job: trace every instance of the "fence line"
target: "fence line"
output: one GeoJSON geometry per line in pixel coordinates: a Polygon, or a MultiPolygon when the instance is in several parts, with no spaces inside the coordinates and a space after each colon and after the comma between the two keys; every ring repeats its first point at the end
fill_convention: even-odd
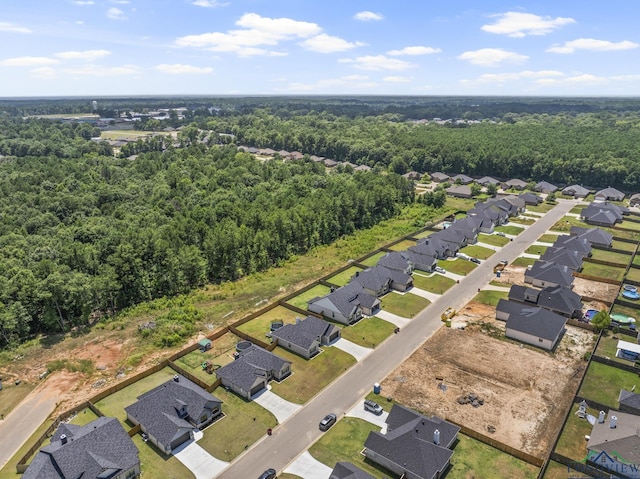
{"type": "Polygon", "coordinates": [[[626,371],[634,373],[640,373],[640,369],[634,366],[618,362],[598,355],[594,355],[591,359],[595,362],[626,371]]]}
{"type": "Polygon", "coordinates": [[[607,266],[623,268],[627,268],[628,264],[628,263],[625,264],[607,261],[593,258],[589,257],[590,258],[585,258],[584,257],[583,262],[607,266]]]}
{"type": "Polygon", "coordinates": [[[600,479],[616,479],[616,476],[612,476],[610,473],[603,471],[588,464],[584,463],[580,463],[576,461],[554,452],[552,452],[550,459],[568,467],[568,473],[570,472],[570,468],[575,471],[579,471],[581,473],[588,474],[592,477],[600,479]],[[578,463],[581,466],[577,466],[578,463]]]}
{"type": "Polygon", "coordinates": [[[179,374],[183,375],[187,379],[191,381],[199,386],[205,390],[210,386],[202,380],[178,365],[171,361],[169,361],[169,367],[170,367],[179,374]]]}
{"type": "Polygon", "coordinates": [[[573,276],[576,277],[589,280],[597,281],[609,284],[617,285],[621,285],[621,281],[616,280],[608,278],[601,277],[585,274],[583,273],[573,272],[573,276]]]}

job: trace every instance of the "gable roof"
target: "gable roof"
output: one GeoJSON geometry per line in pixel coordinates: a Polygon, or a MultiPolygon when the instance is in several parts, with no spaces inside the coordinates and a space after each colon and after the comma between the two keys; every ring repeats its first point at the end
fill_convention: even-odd
{"type": "Polygon", "coordinates": [[[372,308],[380,300],[366,292],[362,285],[352,281],[346,285],[337,289],[323,297],[315,298],[309,301],[310,304],[324,299],[329,300],[339,312],[345,317],[350,317],[354,311],[359,307],[372,308]]]}
{"type": "Polygon", "coordinates": [[[464,174],[458,174],[452,177],[451,176],[451,180],[455,182],[460,181],[461,184],[465,185],[473,182],[472,178],[464,174]]]}
{"type": "Polygon", "coordinates": [[[614,200],[620,201],[625,198],[625,194],[616,189],[611,187],[607,187],[595,193],[595,198],[603,198],[608,201],[609,199],[614,200]]]}
{"type": "Polygon", "coordinates": [[[567,266],[549,262],[537,260],[525,273],[525,276],[527,276],[544,281],[562,285],[567,287],[571,285],[573,281],[573,277],[571,271],[567,266]]]}
{"type": "Polygon", "coordinates": [[[239,353],[239,357],[234,361],[220,368],[216,372],[216,376],[221,379],[226,379],[246,391],[250,391],[253,386],[258,382],[264,380],[270,371],[280,371],[287,364],[292,363],[268,351],[255,345],[253,345],[239,353]]]}
{"type": "Polygon", "coordinates": [[[445,189],[446,194],[451,195],[458,196],[466,196],[470,197],[472,194],[471,187],[467,185],[453,185],[445,189]]]}
{"type": "Polygon", "coordinates": [[[576,184],[577,185],[571,185],[566,187],[562,190],[562,194],[579,197],[585,197],[589,195],[590,191],[588,189],[576,184]]]}
{"type": "Polygon", "coordinates": [[[523,305],[521,310],[510,314],[506,324],[506,328],[528,334],[532,336],[548,340],[553,341],[564,331],[567,319],[566,318],[546,309],[539,307],[534,307],[523,305]]]}
{"type": "Polygon", "coordinates": [[[355,282],[360,284],[366,289],[376,291],[387,288],[391,280],[390,273],[389,275],[390,270],[381,266],[375,266],[355,273],[350,282],[355,282]]]}
{"type": "Polygon", "coordinates": [[[366,472],[349,462],[337,462],[332,471],[329,479],[376,479],[366,472]]]}
{"type": "Polygon", "coordinates": [[[640,427],[640,416],[619,411],[609,410],[609,419],[602,423],[596,422],[593,426],[587,446],[588,450],[600,451],[605,452],[613,457],[618,456],[628,463],[640,463],[640,435],[637,434],[640,427]],[[610,418],[613,414],[617,417],[616,428],[610,428],[610,418]]]}
{"type": "Polygon", "coordinates": [[[527,182],[524,181],[520,179],[515,178],[510,180],[504,183],[504,184],[510,187],[516,187],[523,188],[527,186],[527,182]]]}
{"type": "Polygon", "coordinates": [[[307,316],[305,319],[294,324],[287,324],[272,332],[271,336],[294,344],[304,349],[309,349],[315,341],[320,341],[321,336],[329,336],[338,328],[324,320],[313,316],[307,316]]]}
{"type": "Polygon", "coordinates": [[[431,180],[432,179],[435,181],[442,182],[446,181],[450,179],[450,176],[444,173],[440,172],[430,173],[431,180]]]}
{"type": "Polygon", "coordinates": [[[540,292],[540,290],[522,285],[515,284],[510,287],[508,295],[508,300],[512,301],[525,302],[525,301],[530,302],[537,303],[540,292]]]}
{"type": "Polygon", "coordinates": [[[118,420],[110,417],[101,417],[83,426],[78,426],[70,424],[62,424],[51,439],[51,443],[40,450],[30,464],[22,477],[26,479],[38,479],[99,478],[101,473],[111,471],[111,475],[103,477],[110,477],[118,473],[127,471],[139,464],[138,450],[133,442],[118,420]],[[60,437],[63,433],[66,437],[67,443],[63,445],[60,437]]]}
{"type": "Polygon", "coordinates": [[[552,193],[558,190],[558,187],[546,181],[541,181],[536,184],[534,189],[537,191],[545,193],[552,193]]]}
{"type": "Polygon", "coordinates": [[[489,176],[485,176],[475,181],[479,184],[485,186],[492,184],[496,185],[500,183],[500,181],[494,178],[489,176]]]}
{"type": "Polygon", "coordinates": [[[402,253],[398,251],[392,251],[384,255],[378,260],[377,265],[392,269],[404,271],[410,266],[410,260],[402,253]]]}
{"type": "Polygon", "coordinates": [[[569,288],[559,285],[555,286],[550,286],[543,288],[538,297],[538,306],[543,308],[570,314],[582,309],[582,299],[580,295],[569,288]]]}
{"type": "Polygon", "coordinates": [[[618,401],[620,406],[624,406],[635,409],[640,411],[640,394],[635,393],[631,391],[628,391],[624,389],[621,389],[619,395],[618,401]]]}
{"type": "Polygon", "coordinates": [[[549,247],[540,257],[541,261],[553,262],[562,265],[564,265],[575,271],[580,269],[582,267],[583,259],[588,253],[581,251],[572,250],[566,247],[562,246],[560,247],[549,247]]]}
{"type": "Polygon", "coordinates": [[[429,418],[418,413],[398,405],[394,404],[386,420],[388,427],[387,433],[383,435],[376,431],[372,431],[365,442],[365,447],[390,461],[395,463],[420,478],[430,479],[445,468],[453,454],[449,447],[454,441],[460,428],[448,422],[437,417],[429,418]],[[434,436],[435,430],[439,430],[440,444],[434,444],[434,436]]]}
{"type": "Polygon", "coordinates": [[[533,193],[530,192],[520,193],[519,197],[523,199],[526,205],[527,204],[531,204],[536,205],[542,202],[543,200],[541,197],[533,193]]]}
{"type": "Polygon", "coordinates": [[[436,258],[433,256],[419,253],[413,250],[409,249],[400,253],[408,260],[413,264],[414,269],[420,269],[425,267],[429,269],[433,267],[437,262],[436,258]]]}
{"type": "Polygon", "coordinates": [[[553,248],[564,248],[568,250],[571,250],[584,253],[586,255],[590,254],[592,250],[591,243],[584,237],[580,236],[564,235],[558,235],[555,240],[553,244],[553,248]]]}
{"type": "Polygon", "coordinates": [[[610,247],[613,241],[613,235],[599,228],[587,228],[576,226],[572,226],[570,230],[570,235],[574,236],[578,236],[584,238],[592,244],[610,247]]]}
{"type": "Polygon", "coordinates": [[[185,405],[188,416],[196,421],[205,409],[221,405],[222,401],[209,393],[196,384],[181,375],[176,375],[174,378],[139,396],[134,404],[126,407],[125,411],[138,422],[142,424],[149,434],[155,438],[167,448],[178,430],[184,428],[191,429],[192,425],[186,420],[178,415],[179,409],[185,405]]]}

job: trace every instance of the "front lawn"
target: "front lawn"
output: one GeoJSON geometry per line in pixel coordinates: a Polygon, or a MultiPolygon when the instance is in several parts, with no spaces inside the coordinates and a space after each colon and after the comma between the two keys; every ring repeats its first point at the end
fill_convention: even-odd
{"type": "Polygon", "coordinates": [[[547,246],[537,245],[530,245],[525,251],[525,253],[529,254],[533,254],[541,256],[545,253],[548,247],[547,246]]]}
{"type": "Polygon", "coordinates": [[[385,295],[381,300],[381,305],[382,309],[402,317],[411,318],[429,305],[430,301],[419,296],[409,293],[402,295],[392,291],[385,295]]]}
{"type": "Polygon", "coordinates": [[[537,240],[538,242],[549,243],[555,243],[555,242],[559,236],[560,235],[555,234],[547,233],[540,236],[537,240]]]}
{"type": "MultiPolygon", "coordinates": [[[[587,452],[585,435],[590,435],[592,427],[586,419],[581,419],[576,415],[579,405],[575,403],[572,407],[571,412],[563,428],[555,450],[557,453],[577,461],[583,460],[587,452]]],[[[599,412],[594,409],[587,408],[587,413],[597,417],[599,412]]]]}
{"type": "Polygon", "coordinates": [[[578,218],[571,216],[564,216],[557,221],[551,228],[551,230],[564,233],[569,233],[572,226],[589,227],[589,226],[578,218]]]}
{"type": "Polygon", "coordinates": [[[144,442],[138,433],[132,439],[139,451],[139,455],[141,466],[141,477],[145,477],[163,479],[184,478],[186,479],[195,477],[188,468],[184,465],[173,455],[167,456],[149,442],[144,442]]]}
{"type": "Polygon", "coordinates": [[[591,362],[579,394],[583,398],[590,399],[614,408],[618,407],[618,397],[621,389],[631,390],[635,387],[640,386],[640,379],[637,374],[595,362],[591,362]]]}
{"type": "Polygon", "coordinates": [[[613,252],[608,250],[592,249],[592,258],[595,259],[623,265],[626,267],[631,260],[631,255],[627,255],[620,253],[613,252]]]}
{"type": "Polygon", "coordinates": [[[523,461],[481,442],[463,434],[459,433],[457,443],[454,448],[454,454],[451,460],[452,466],[446,475],[446,479],[467,479],[471,478],[494,479],[514,478],[527,479],[535,479],[538,474],[539,468],[523,461]]]}
{"type": "Polygon", "coordinates": [[[323,347],[323,352],[311,359],[307,360],[278,346],[274,351],[275,354],[284,359],[292,362],[292,374],[280,383],[273,381],[270,384],[274,393],[293,403],[301,404],[305,403],[349,368],[356,363],[355,358],[347,353],[335,347],[323,347]]]}
{"type": "Polygon", "coordinates": [[[309,452],[315,459],[331,468],[335,466],[336,462],[344,461],[351,462],[377,479],[385,477],[398,477],[389,472],[369,461],[365,461],[365,456],[361,453],[364,444],[371,431],[380,431],[379,427],[362,419],[350,417],[343,417],[310,448],[309,452]]]}
{"type": "Polygon", "coordinates": [[[502,291],[486,290],[482,290],[473,298],[473,302],[474,301],[491,306],[497,306],[499,299],[508,299],[508,292],[502,291]]]}
{"type": "Polygon", "coordinates": [[[555,207],[555,204],[551,204],[544,202],[537,205],[526,205],[526,211],[531,211],[539,213],[546,213],[555,207]]]}
{"type": "Polygon", "coordinates": [[[494,246],[501,247],[505,245],[510,242],[509,238],[503,236],[492,234],[493,235],[485,234],[478,234],[478,242],[480,242],[494,246]]]}
{"type": "Polygon", "coordinates": [[[128,425],[125,425],[126,415],[124,408],[136,402],[139,396],[151,390],[174,377],[176,373],[173,369],[166,367],[161,370],[142,379],[108,396],[94,405],[106,416],[115,417],[128,429],[128,425]]]}
{"type": "Polygon", "coordinates": [[[433,274],[429,276],[424,276],[415,272],[413,275],[413,282],[415,287],[437,294],[442,294],[457,283],[452,279],[440,274],[433,274]]]}
{"type": "Polygon", "coordinates": [[[400,242],[389,247],[389,249],[393,250],[394,251],[402,251],[406,250],[411,247],[416,245],[416,242],[411,240],[404,240],[400,242]]]}
{"type": "Polygon", "coordinates": [[[496,232],[501,232],[506,234],[518,236],[517,235],[524,231],[524,228],[512,225],[500,225],[494,228],[496,232]]]}
{"type": "Polygon", "coordinates": [[[317,297],[322,297],[330,293],[330,288],[322,284],[318,284],[312,288],[288,300],[287,303],[307,311],[307,305],[308,301],[313,299],[317,297]]]}
{"type": "Polygon", "coordinates": [[[260,340],[265,341],[265,335],[270,332],[270,327],[273,321],[282,321],[286,324],[295,324],[296,318],[300,316],[300,314],[283,306],[278,306],[261,315],[237,327],[238,330],[260,340]]]}
{"type": "Polygon", "coordinates": [[[625,268],[609,266],[586,262],[583,262],[583,268],[582,273],[588,275],[594,276],[600,278],[605,278],[612,279],[618,281],[622,281],[625,272],[625,268]]]}
{"type": "Polygon", "coordinates": [[[362,268],[357,267],[353,266],[348,268],[342,272],[328,278],[327,281],[337,286],[343,286],[349,283],[350,279],[354,276],[356,272],[362,271],[362,268]]]}
{"type": "Polygon", "coordinates": [[[468,255],[472,257],[476,257],[480,259],[485,260],[492,256],[496,251],[485,247],[476,245],[470,245],[465,247],[460,250],[463,253],[468,255]]]}
{"type": "Polygon", "coordinates": [[[369,267],[372,267],[376,265],[380,258],[384,256],[387,252],[381,251],[377,253],[360,262],[360,263],[365,265],[369,267]]]}
{"type": "Polygon", "coordinates": [[[518,217],[513,217],[509,219],[509,223],[513,223],[525,225],[532,225],[536,220],[530,218],[518,217]]]}
{"type": "Polygon", "coordinates": [[[459,259],[452,260],[438,260],[438,265],[446,270],[456,274],[465,276],[476,268],[477,265],[471,261],[459,259]]]}
{"type": "Polygon", "coordinates": [[[525,267],[533,265],[537,260],[536,258],[522,257],[517,257],[511,264],[515,266],[518,266],[525,267]]]}
{"type": "Polygon", "coordinates": [[[222,387],[217,387],[212,394],[223,401],[222,410],[225,416],[204,430],[204,437],[197,443],[215,457],[224,461],[232,460],[245,451],[245,446],[250,446],[262,437],[266,435],[267,429],[277,426],[277,420],[273,414],[255,402],[246,400],[222,387]]]}
{"type": "Polygon", "coordinates": [[[341,336],[345,339],[365,347],[374,348],[392,334],[396,327],[395,325],[376,317],[371,317],[362,319],[352,326],[344,327],[341,331],[341,336]]]}

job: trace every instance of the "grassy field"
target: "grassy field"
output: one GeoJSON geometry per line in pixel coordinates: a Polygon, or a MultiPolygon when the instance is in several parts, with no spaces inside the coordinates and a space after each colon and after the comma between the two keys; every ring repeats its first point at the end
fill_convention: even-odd
{"type": "Polygon", "coordinates": [[[321,284],[318,284],[312,288],[294,297],[287,301],[287,303],[302,309],[306,310],[308,301],[317,297],[321,297],[326,295],[330,292],[330,288],[321,284]]]}
{"type": "Polygon", "coordinates": [[[323,347],[324,351],[310,360],[302,358],[278,346],[274,351],[277,356],[292,362],[291,370],[293,374],[281,382],[271,381],[272,391],[290,402],[301,404],[305,403],[322,389],[333,381],[356,362],[355,358],[347,353],[335,347],[323,347]]]}
{"type": "Polygon", "coordinates": [[[416,245],[416,241],[407,240],[405,240],[395,244],[388,249],[390,249],[394,251],[403,251],[411,247],[416,245]]]}
{"type": "Polygon", "coordinates": [[[452,261],[448,260],[438,260],[438,265],[446,270],[456,274],[465,276],[476,268],[477,264],[467,260],[457,259],[452,261]]]}
{"type": "Polygon", "coordinates": [[[606,278],[613,279],[618,281],[622,281],[626,269],[617,267],[601,265],[592,263],[583,262],[583,268],[582,273],[585,274],[590,275],[601,278],[606,278]]]}
{"type": "Polygon", "coordinates": [[[549,211],[555,207],[555,204],[551,204],[544,202],[537,205],[526,205],[526,212],[530,211],[538,213],[545,213],[549,211]]]}
{"type": "Polygon", "coordinates": [[[139,455],[141,466],[142,477],[149,477],[163,479],[185,478],[186,479],[195,477],[190,470],[173,456],[167,456],[149,442],[144,442],[138,433],[132,438],[139,451],[139,455]]]}
{"type": "Polygon", "coordinates": [[[370,267],[372,267],[376,265],[380,258],[386,254],[386,253],[387,252],[381,251],[364,260],[360,263],[370,267]]]}
{"type": "Polygon", "coordinates": [[[377,479],[396,476],[366,460],[361,453],[363,445],[371,431],[379,431],[379,427],[361,419],[349,417],[343,417],[309,449],[309,453],[317,460],[328,466],[333,468],[336,462],[345,461],[351,462],[377,479]]]}
{"type": "Polygon", "coordinates": [[[433,274],[427,277],[414,272],[413,277],[414,286],[420,289],[428,291],[437,294],[441,294],[448,290],[451,287],[456,284],[454,280],[439,274],[433,274]]]}
{"type": "Polygon", "coordinates": [[[558,237],[560,235],[548,233],[544,234],[537,239],[537,241],[545,243],[554,243],[558,237]]]}
{"type": "Polygon", "coordinates": [[[35,384],[24,381],[20,382],[20,384],[16,386],[13,381],[9,381],[6,377],[2,384],[3,388],[0,394],[0,414],[3,416],[7,416],[12,409],[16,406],[35,388],[35,384]]]}
{"type": "Polygon", "coordinates": [[[592,362],[590,365],[579,393],[584,398],[593,400],[616,409],[617,406],[620,389],[624,389],[631,390],[632,388],[640,386],[640,379],[637,374],[599,363],[592,362]]]}
{"type": "Polygon", "coordinates": [[[629,221],[627,221],[623,220],[620,224],[619,226],[628,229],[640,232],[640,223],[629,221]]]}
{"type": "Polygon", "coordinates": [[[511,235],[518,235],[525,230],[524,229],[524,228],[512,225],[500,225],[494,228],[496,232],[500,232],[511,235]]]}
{"type": "Polygon", "coordinates": [[[509,238],[502,236],[491,234],[493,235],[485,234],[478,234],[478,241],[484,243],[499,247],[503,246],[510,242],[509,238]]]}
{"type": "Polygon", "coordinates": [[[150,390],[171,379],[176,374],[173,369],[166,367],[160,371],[144,378],[109,396],[98,402],[94,405],[106,416],[115,417],[119,419],[122,424],[125,424],[126,416],[124,408],[136,402],[137,397],[150,390]]]}
{"type": "MultiPolygon", "coordinates": [[[[16,465],[28,451],[53,423],[53,419],[49,418],[43,423],[23,445],[11,459],[4,466],[0,471],[0,479],[20,479],[22,475],[16,473],[16,465]]],[[[48,441],[44,441],[43,446],[48,445],[48,441]]],[[[30,458],[27,462],[31,462],[30,458]]]]}
{"type": "Polygon", "coordinates": [[[530,245],[525,251],[525,253],[530,254],[543,255],[546,251],[548,247],[547,246],[537,245],[530,245]]]}
{"type": "Polygon", "coordinates": [[[341,334],[343,338],[365,347],[374,348],[392,334],[396,326],[377,317],[364,318],[352,326],[346,327],[342,329],[341,334]]]}
{"type": "Polygon", "coordinates": [[[452,466],[445,479],[468,479],[472,478],[493,479],[515,478],[526,479],[536,479],[538,472],[538,468],[463,434],[458,434],[458,442],[454,448],[454,454],[451,460],[452,466]]]}
{"type": "Polygon", "coordinates": [[[524,267],[532,265],[537,261],[535,258],[521,257],[517,257],[511,264],[515,266],[519,266],[524,267]]]}
{"type": "Polygon", "coordinates": [[[554,461],[550,461],[548,465],[544,475],[544,479],[567,479],[569,472],[567,467],[561,464],[554,461]]]}
{"type": "Polygon", "coordinates": [[[409,293],[402,295],[392,291],[384,296],[381,300],[381,307],[385,310],[402,317],[411,318],[430,304],[429,300],[409,293]]]}
{"type": "Polygon", "coordinates": [[[592,251],[592,258],[595,259],[615,263],[621,264],[627,266],[631,260],[632,256],[614,252],[606,250],[594,249],[592,251]]]}
{"type": "Polygon", "coordinates": [[[460,250],[463,253],[468,255],[472,257],[476,257],[480,259],[485,260],[492,256],[496,251],[482,246],[474,245],[470,245],[465,247],[460,250]]]}
{"type": "Polygon", "coordinates": [[[328,277],[327,281],[338,286],[343,286],[347,284],[350,280],[352,276],[354,276],[356,272],[362,271],[362,269],[355,266],[353,266],[329,278],[328,277]]]}
{"type": "Polygon", "coordinates": [[[98,417],[91,409],[86,408],[77,413],[69,422],[69,423],[80,426],[83,426],[97,419],[98,417]]]}
{"type": "Polygon", "coordinates": [[[266,434],[267,429],[277,426],[277,419],[268,411],[253,401],[247,401],[230,391],[226,391],[222,386],[214,390],[212,394],[222,400],[223,404],[222,408],[225,416],[204,430],[204,437],[197,443],[215,457],[225,461],[232,460],[245,451],[245,445],[250,446],[266,434]]]}
{"type": "Polygon", "coordinates": [[[612,248],[615,249],[627,251],[631,252],[635,252],[637,245],[636,243],[629,243],[613,239],[612,244],[612,248]]]}
{"type": "Polygon", "coordinates": [[[626,276],[629,280],[633,281],[640,282],[640,269],[636,268],[630,268],[626,276]]]}
{"type": "Polygon", "coordinates": [[[149,131],[133,130],[108,130],[101,132],[101,138],[109,140],[126,139],[132,139],[136,140],[140,138],[151,136],[154,133],[149,131]]]}
{"type": "MultiPolygon", "coordinates": [[[[581,419],[575,414],[580,405],[574,403],[567,421],[564,426],[557,444],[555,451],[556,452],[567,457],[578,461],[583,459],[587,453],[585,436],[591,433],[592,426],[588,423],[586,419],[581,419]]],[[[587,408],[587,413],[597,417],[599,411],[587,408]]]]}
{"type": "Polygon", "coordinates": [[[286,324],[295,324],[296,317],[300,317],[300,313],[294,311],[283,306],[278,306],[263,314],[239,326],[237,329],[242,332],[260,340],[265,341],[265,335],[270,331],[270,327],[273,321],[282,321],[286,324]]]}
{"type": "Polygon", "coordinates": [[[479,292],[473,299],[473,301],[492,306],[497,306],[499,299],[508,299],[508,292],[487,290],[479,292]]]}

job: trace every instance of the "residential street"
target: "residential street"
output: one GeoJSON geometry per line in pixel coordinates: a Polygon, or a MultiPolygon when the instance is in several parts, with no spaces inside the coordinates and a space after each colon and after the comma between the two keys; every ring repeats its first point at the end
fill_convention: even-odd
{"type": "Polygon", "coordinates": [[[463,280],[444,294],[419,314],[397,334],[393,335],[364,359],[326,388],[283,424],[275,428],[271,437],[266,436],[246,453],[235,461],[217,477],[222,479],[249,478],[257,477],[267,468],[272,467],[279,472],[304,451],[323,434],[318,427],[319,420],[329,412],[335,412],[340,418],[373,389],[373,383],[379,382],[422,345],[425,340],[442,325],[440,314],[449,306],[460,309],[477,294],[478,288],[482,288],[493,276],[493,266],[499,261],[505,259],[510,263],[522,254],[526,248],[575,206],[575,202],[559,200],[558,205],[489,259],[483,262],[463,280]]]}

